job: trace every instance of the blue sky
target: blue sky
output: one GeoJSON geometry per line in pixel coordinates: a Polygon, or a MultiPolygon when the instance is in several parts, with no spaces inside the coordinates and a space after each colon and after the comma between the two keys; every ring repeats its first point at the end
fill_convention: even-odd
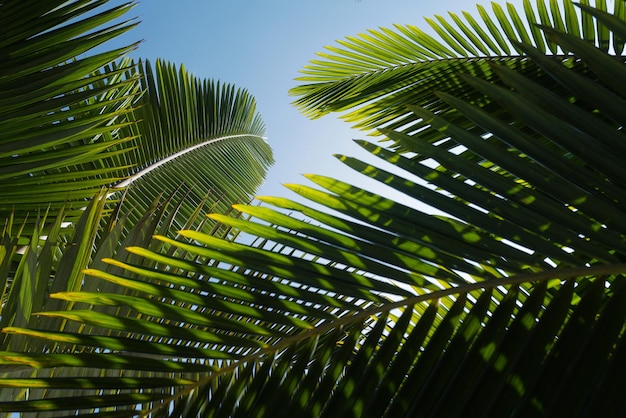
{"type": "MultiPolygon", "coordinates": [[[[160,0],[142,0],[129,14],[141,19],[141,24],[123,39],[129,41],[144,40],[134,56],[154,60],[158,57],[182,65],[198,77],[218,79],[247,89],[256,97],[259,110],[266,124],[268,141],[273,148],[276,161],[258,194],[293,197],[280,183],[309,183],[299,174],[306,173],[322,174],[372,189],[372,183],[355,174],[331,155],[339,153],[375,161],[350,140],[366,138],[365,133],[353,129],[334,114],[312,121],[303,116],[290,104],[293,98],[288,95],[288,90],[296,85],[294,79],[305,64],[327,45],[334,45],[336,40],[363,32],[370,28],[391,27],[393,23],[418,25],[425,30],[430,29],[421,17],[437,14],[447,16],[447,11],[459,12],[466,10],[476,14],[475,3],[449,0],[320,0],[314,1],[292,0],[230,0],[214,1],[180,0],[175,2],[160,0]]],[[[377,187],[377,192],[386,193],[377,187]]]]}

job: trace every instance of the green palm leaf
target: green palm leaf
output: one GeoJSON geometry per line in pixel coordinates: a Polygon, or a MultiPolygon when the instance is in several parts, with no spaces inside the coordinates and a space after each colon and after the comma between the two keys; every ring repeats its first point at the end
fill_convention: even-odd
{"type": "MultiPolygon", "coordinates": [[[[60,291],[81,289],[82,270],[90,261],[97,236],[113,254],[124,234],[119,225],[132,225],[145,222],[143,216],[154,211],[153,204],[161,194],[172,197],[177,191],[186,197],[177,205],[165,205],[160,217],[168,227],[183,228],[207,223],[196,217],[204,205],[211,210],[225,211],[230,204],[249,201],[272,161],[270,146],[262,137],[264,126],[255,108],[255,100],[244,90],[199,79],[159,61],[154,75],[149,65],[138,65],[120,57],[135,46],[78,59],[74,58],[134,27],[132,22],[113,23],[134,5],[129,3],[96,13],[105,2],[76,1],[68,2],[30,2],[26,19],[18,19],[25,6],[10,2],[0,6],[3,16],[15,16],[2,25],[2,52],[8,57],[0,67],[0,82],[3,92],[0,98],[0,123],[3,133],[0,145],[0,216],[8,218],[3,235],[6,251],[2,256],[3,325],[28,322],[34,297],[36,310],[40,309],[49,290],[60,291]],[[96,194],[101,200],[103,187],[116,187],[107,197],[114,203],[130,183],[143,183],[126,193],[124,206],[117,209],[128,220],[120,222],[114,234],[97,230],[96,223],[107,229],[105,216],[115,206],[90,203],[100,209],[87,219],[79,217],[96,194]],[[60,254],[80,261],[63,263],[59,268],[60,254]],[[22,312],[26,316],[15,323],[13,315],[22,312]],[[80,241],[70,242],[75,229],[80,241]]],[[[113,217],[108,220],[111,229],[117,220],[113,217]]]]}
{"type": "MultiPolygon", "coordinates": [[[[0,214],[5,217],[0,252],[0,326],[62,330],[67,334],[77,331],[66,318],[50,315],[32,316],[33,311],[63,311],[75,305],[75,301],[49,298],[50,293],[78,291],[106,292],[107,288],[85,278],[83,271],[88,265],[101,266],[100,259],[116,255],[119,260],[130,261],[134,258],[122,249],[127,246],[149,247],[150,236],[158,231],[173,236],[169,229],[202,227],[212,233],[230,234],[230,230],[217,231],[199,216],[205,210],[225,210],[230,204],[249,201],[272,161],[271,149],[263,137],[264,127],[249,93],[229,85],[200,80],[159,61],[154,75],[149,66],[120,58],[134,46],[77,59],[92,49],[133,27],[133,22],[111,23],[131,8],[132,2],[97,13],[106,1],[32,2],[27,5],[11,2],[0,5],[3,18],[1,52],[6,58],[0,66],[0,125],[4,134],[0,143],[0,214]],[[155,204],[162,194],[172,197],[178,191],[177,199],[155,204]],[[100,189],[114,186],[109,193],[100,189]],[[123,206],[113,204],[123,198],[123,206]]],[[[21,335],[4,334],[0,345],[3,350],[42,352],[62,351],[73,344],[67,337],[51,343],[21,335]]],[[[35,397],[47,392],[49,371],[42,373],[42,380],[27,380],[34,376],[27,371],[7,386],[31,385],[35,397]]],[[[76,409],[92,401],[103,407],[119,401],[131,403],[154,398],[138,395],[124,397],[84,398],[73,403],[76,409]]],[[[70,369],[65,377],[67,388],[85,383],[70,369]]],[[[0,396],[5,401],[22,398],[23,391],[6,389],[0,396]]],[[[115,337],[95,337],[101,343],[114,345],[115,337]]],[[[32,408],[48,408],[56,402],[42,401],[32,408]]],[[[132,380],[122,379],[111,385],[132,386],[132,380]]]]}
{"type": "MultiPolygon", "coordinates": [[[[127,207],[138,206],[144,211],[158,195],[157,190],[169,196],[184,183],[183,192],[188,194],[190,204],[181,206],[181,217],[188,218],[195,207],[209,195],[227,199],[217,210],[223,210],[231,203],[249,201],[272,161],[271,149],[263,138],[264,125],[256,111],[254,98],[246,91],[227,85],[201,80],[167,63],[158,62],[154,74],[149,64],[137,66],[133,61],[117,59],[135,46],[79,59],[75,57],[133,27],[133,23],[124,22],[88,33],[129,11],[132,2],[70,24],[62,23],[90,11],[97,5],[90,1],[76,1],[61,7],[54,2],[33,6],[32,15],[41,14],[39,32],[35,25],[21,25],[17,19],[3,27],[3,49],[9,58],[0,69],[0,81],[4,96],[0,96],[0,127],[4,131],[0,150],[0,192],[3,197],[0,207],[0,214],[5,217],[12,213],[16,223],[23,222],[38,210],[47,210],[55,217],[63,207],[73,217],[101,187],[124,187],[141,177],[143,182],[162,182],[158,187],[145,185],[143,195],[129,192],[127,207]],[[163,166],[177,172],[177,178],[156,169],[149,174],[143,174],[168,159],[176,161],[163,166]]],[[[8,15],[21,8],[11,3],[1,7],[8,15]]],[[[210,199],[210,207],[218,201],[210,199]]]]}
{"type": "Polygon", "coordinates": [[[126,135],[136,138],[125,157],[132,166],[127,179],[113,186],[119,188],[131,187],[124,195],[125,203],[122,210],[126,212],[133,207],[139,209],[133,214],[140,214],[160,195],[171,196],[176,192],[186,197],[179,207],[173,228],[184,228],[184,219],[189,219],[202,202],[209,211],[226,212],[232,203],[248,203],[263,180],[267,169],[273,162],[271,149],[264,137],[265,127],[256,109],[255,99],[245,90],[227,84],[199,79],[190,74],[182,67],[178,71],[174,65],[158,60],[155,69],[147,62],[140,67],[143,94],[132,114],[133,123],[123,130],[126,135]]]}
{"type": "MultiPolygon", "coordinates": [[[[550,26],[576,36],[580,33],[606,50],[611,42],[616,53],[620,53],[623,48],[622,35],[613,35],[602,21],[597,21],[584,12],[581,16],[570,1],[564,1],[561,9],[557,2],[536,1],[535,8],[526,0],[523,14],[518,13],[512,5],[508,5],[506,11],[498,4],[492,2],[492,14],[478,4],[479,21],[465,11],[462,17],[450,12],[450,22],[439,16],[426,20],[440,39],[431,36],[415,26],[397,26],[393,29],[370,30],[366,33],[340,41],[338,47],[327,47],[328,51],[318,53],[321,59],[312,60],[302,71],[303,75],[297,79],[301,84],[290,91],[297,98],[294,104],[306,115],[314,119],[333,111],[342,112],[341,117],[358,128],[369,131],[374,136],[381,127],[412,133],[419,128],[419,120],[406,109],[407,105],[428,106],[439,111],[449,110],[448,105],[431,94],[435,91],[446,92],[473,100],[483,100],[457,76],[462,73],[478,76],[488,81],[498,83],[499,79],[491,70],[490,63],[500,63],[532,77],[533,67],[529,65],[516,41],[536,47],[543,52],[547,46],[556,60],[567,60],[570,49],[568,45],[557,42],[538,28],[537,24],[550,26]]],[[[614,13],[617,17],[623,12],[621,2],[616,2],[614,13]]],[[[606,10],[606,3],[597,2],[598,14],[606,10]]],[[[547,78],[544,82],[554,85],[553,80],[547,78]]]]}
{"type": "Polygon", "coordinates": [[[4,2],[0,7],[2,13],[0,53],[4,58],[0,67],[0,128],[2,135],[0,142],[0,216],[7,218],[11,212],[15,223],[34,222],[36,210],[48,210],[51,217],[56,217],[61,211],[81,208],[98,190],[121,175],[113,170],[96,170],[100,162],[118,158],[116,148],[130,139],[117,134],[125,119],[138,86],[131,63],[124,61],[113,67],[107,66],[135,47],[135,45],[76,59],[95,47],[127,31],[136,24],[131,21],[115,21],[134,5],[130,2],[102,11],[97,8],[106,2],[81,1],[33,1],[26,9],[21,2],[4,2]]]}

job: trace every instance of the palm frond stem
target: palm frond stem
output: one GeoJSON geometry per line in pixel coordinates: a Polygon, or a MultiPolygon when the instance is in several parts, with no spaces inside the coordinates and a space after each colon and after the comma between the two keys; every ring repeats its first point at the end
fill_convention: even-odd
{"type": "Polygon", "coordinates": [[[135,181],[152,171],[165,164],[181,156],[189,153],[195,150],[217,142],[233,138],[254,137],[263,140],[267,142],[267,138],[262,136],[251,134],[239,134],[235,135],[229,135],[209,140],[206,141],[187,148],[169,156],[147,167],[133,175],[127,179],[113,186],[114,191],[107,196],[110,196],[122,189],[130,185],[135,181]]]}

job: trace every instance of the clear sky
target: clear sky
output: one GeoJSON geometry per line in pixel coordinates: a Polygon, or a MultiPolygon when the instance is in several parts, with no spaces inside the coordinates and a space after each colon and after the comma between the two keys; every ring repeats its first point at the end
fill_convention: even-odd
{"type": "MultiPolygon", "coordinates": [[[[416,25],[428,31],[429,27],[422,18],[439,14],[447,17],[447,11],[459,12],[466,10],[477,16],[475,3],[450,0],[224,0],[179,0],[175,2],[162,0],[142,0],[129,14],[139,17],[142,23],[123,38],[130,41],[144,39],[134,56],[154,60],[158,58],[181,64],[198,77],[218,79],[247,89],[256,97],[259,110],[266,124],[268,140],[274,151],[276,162],[258,194],[293,197],[280,183],[309,183],[299,174],[306,173],[322,174],[353,183],[368,185],[331,155],[339,153],[366,159],[370,157],[350,140],[366,138],[365,133],[353,129],[334,114],[312,121],[304,117],[290,104],[293,98],[288,95],[288,90],[296,85],[294,79],[305,64],[327,45],[334,45],[336,40],[363,32],[371,28],[390,27],[395,23],[416,25]]],[[[483,1],[484,5],[489,9],[489,2],[483,1]]]]}

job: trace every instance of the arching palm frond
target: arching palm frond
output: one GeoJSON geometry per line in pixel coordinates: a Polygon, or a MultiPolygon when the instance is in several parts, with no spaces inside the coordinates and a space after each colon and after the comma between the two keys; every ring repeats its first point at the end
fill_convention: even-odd
{"type": "MultiPolygon", "coordinates": [[[[419,120],[407,109],[407,105],[428,106],[441,112],[450,110],[449,104],[431,94],[435,91],[447,92],[468,100],[484,100],[458,76],[463,73],[474,75],[490,82],[499,83],[499,79],[491,70],[490,63],[497,63],[508,66],[520,73],[535,79],[534,69],[516,42],[522,42],[560,60],[570,60],[570,50],[566,45],[557,43],[547,34],[539,29],[538,25],[549,26],[583,38],[605,50],[620,54],[624,46],[624,38],[608,30],[606,25],[587,14],[581,14],[571,1],[555,2],[537,1],[534,8],[529,0],[524,0],[524,11],[518,11],[509,3],[505,7],[492,2],[492,14],[478,4],[478,16],[465,12],[461,16],[450,12],[448,20],[441,16],[425,19],[434,32],[433,36],[412,25],[397,25],[394,29],[381,28],[339,41],[339,45],[318,54],[320,59],[312,60],[302,71],[303,75],[297,79],[301,84],[291,90],[291,94],[298,97],[294,103],[305,115],[314,118],[333,112],[342,112],[342,118],[375,136],[381,127],[412,133],[419,127],[412,126],[419,120]]],[[[613,13],[616,18],[624,18],[624,4],[616,1],[613,13]]],[[[537,81],[549,88],[559,88],[550,77],[537,81]]],[[[598,1],[595,6],[602,12],[608,7],[604,1],[598,1]]],[[[590,4],[587,0],[581,5],[590,4]]]]}
{"type": "MultiPolygon", "coordinates": [[[[146,209],[160,192],[170,196],[184,181],[193,207],[207,195],[227,197],[228,203],[248,201],[261,182],[267,168],[272,162],[271,149],[263,139],[264,125],[256,111],[254,98],[247,92],[232,86],[198,79],[170,64],[158,62],[154,75],[151,68],[120,58],[134,46],[81,58],[76,57],[132,28],[135,24],[128,21],[103,27],[133,7],[132,2],[95,14],[97,7],[107,2],[74,1],[69,2],[31,2],[28,9],[18,2],[8,2],[0,6],[8,24],[2,26],[2,53],[8,57],[1,66],[0,127],[2,131],[0,158],[3,162],[0,171],[0,217],[14,217],[16,224],[35,218],[35,212],[48,210],[53,219],[63,207],[68,222],[80,216],[80,211],[102,187],[121,187],[138,177],[141,171],[187,151],[187,155],[167,165],[172,167],[168,180],[161,175],[153,181],[170,182],[169,186],[145,186],[143,196],[128,194],[129,204],[146,209]],[[200,145],[211,140],[217,142],[210,147],[200,145]],[[180,178],[170,176],[176,170],[180,178]],[[83,15],[83,20],[71,21],[83,15]]],[[[141,179],[148,185],[146,178],[159,175],[157,170],[141,179]]],[[[192,213],[184,206],[184,218],[192,213]]]]}
{"type": "Polygon", "coordinates": [[[139,214],[161,195],[169,196],[177,192],[186,196],[174,221],[173,228],[182,228],[201,202],[206,201],[206,211],[226,212],[232,203],[248,203],[257,188],[261,185],[268,167],[273,163],[272,150],[264,137],[265,127],[256,109],[256,100],[244,89],[239,89],[232,85],[197,78],[190,74],[182,67],[178,71],[174,65],[158,60],[155,69],[147,62],[140,67],[143,95],[132,114],[133,122],[126,128],[128,136],[136,137],[132,150],[126,156],[133,165],[132,171],[127,179],[114,186],[131,188],[126,192],[123,211],[133,213],[130,208],[140,209],[134,213],[139,214]]]}
{"type": "MultiPolygon", "coordinates": [[[[129,62],[122,62],[114,67],[106,66],[122,57],[136,45],[82,57],[95,47],[127,31],[136,24],[131,21],[116,21],[134,5],[131,1],[102,11],[98,8],[107,2],[81,1],[31,1],[26,8],[23,1],[10,1],[1,3],[0,44],[0,121],[0,215],[3,219],[13,216],[15,224],[34,222],[37,211],[47,211],[53,220],[62,209],[71,211],[84,207],[95,194],[120,174],[113,170],[102,169],[99,162],[118,158],[115,148],[130,139],[117,134],[138,91],[137,79],[129,62]]],[[[80,215],[76,212],[69,212],[74,220],[80,215]]]]}

